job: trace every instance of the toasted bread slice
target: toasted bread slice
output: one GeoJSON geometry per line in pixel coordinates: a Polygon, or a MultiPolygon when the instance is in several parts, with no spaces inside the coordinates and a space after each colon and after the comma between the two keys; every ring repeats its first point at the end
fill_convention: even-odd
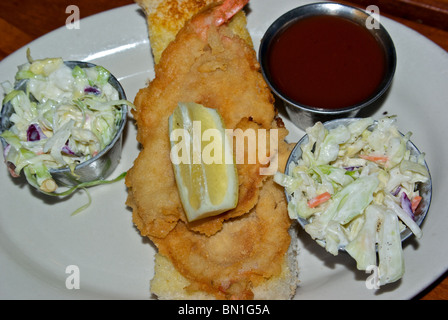
{"type": "MultiPolygon", "coordinates": [[[[147,18],[148,28],[150,43],[155,63],[158,63],[163,52],[170,42],[174,40],[178,32],[190,18],[204,8],[217,1],[215,0],[135,0],[143,10],[147,18]]],[[[246,18],[245,13],[241,11],[233,17],[229,24],[233,32],[239,36],[252,47],[252,41],[250,35],[246,27],[246,18]]]]}
{"type": "MultiPolygon", "coordinates": [[[[286,253],[282,265],[281,273],[269,279],[252,289],[255,300],[288,300],[294,297],[299,282],[299,270],[297,260],[298,243],[296,226],[293,224],[289,231],[291,238],[291,243],[288,251],[286,253]]],[[[191,283],[179,272],[176,269],[170,260],[159,253],[155,254],[155,269],[154,276],[150,284],[152,293],[160,300],[213,300],[217,298],[213,295],[202,291],[193,291],[187,290],[191,283]]]]}
{"type": "MultiPolygon", "coordinates": [[[[265,254],[268,248],[260,246],[261,250],[253,251],[248,240],[247,250],[241,251],[234,250],[229,253],[236,257],[240,254],[248,256],[252,251],[255,256],[264,258],[263,267],[276,265],[275,271],[264,272],[257,263],[258,259],[251,256],[247,259],[254,259],[254,263],[248,263],[246,270],[254,271],[252,275],[254,280],[249,282],[251,293],[253,293],[253,299],[291,299],[294,295],[298,284],[297,245],[297,238],[296,229],[293,224],[289,230],[290,242],[286,242],[289,223],[284,223],[284,219],[280,219],[272,229],[263,227],[267,225],[271,226],[273,217],[287,216],[287,210],[283,193],[278,190],[273,191],[272,180],[268,191],[261,199],[275,199],[260,206],[253,216],[251,221],[257,221],[257,226],[262,224],[263,228],[259,228],[260,239],[264,239],[265,234],[272,235],[274,231],[279,231],[284,244],[278,254],[278,259],[267,259],[265,254]],[[262,217],[266,218],[265,223],[259,222],[262,217]],[[279,215],[273,214],[274,209],[279,215]]],[[[146,14],[151,47],[154,57],[154,63],[158,63],[165,49],[173,41],[180,30],[193,15],[209,5],[213,4],[217,0],[135,0],[143,9],[146,14]]],[[[216,287],[227,280],[226,276],[222,275],[223,282],[216,278],[217,285],[207,283],[195,277],[199,273],[189,274],[177,264],[171,260],[169,255],[164,255],[162,246],[158,246],[159,251],[155,256],[154,276],[151,282],[151,292],[159,299],[215,299],[221,297],[221,292],[217,292],[216,287]]],[[[232,18],[228,25],[233,34],[244,40],[249,47],[253,48],[252,40],[246,27],[247,23],[245,13],[241,11],[232,18]]],[[[234,228],[226,231],[229,238],[233,238],[239,227],[246,223],[244,217],[226,222],[228,227],[230,223],[235,223],[234,228]]],[[[224,250],[227,242],[223,241],[217,248],[213,247],[211,253],[219,251],[220,257],[227,254],[224,250]]],[[[217,270],[226,268],[229,274],[233,271],[226,256],[226,265],[222,267],[223,263],[219,264],[217,270]]],[[[269,246],[275,250],[279,245],[277,241],[267,241],[269,246]]],[[[164,58],[171,54],[174,43],[165,52],[164,58]]],[[[235,257],[234,268],[237,269],[241,267],[235,257]]],[[[166,59],[162,59],[162,63],[157,68],[162,68],[166,59]]],[[[245,233],[247,229],[241,228],[245,233]]],[[[193,256],[189,251],[188,256],[193,256]]],[[[228,279],[232,279],[230,274],[228,279]]],[[[181,37],[181,33],[177,39],[181,37]]]]}

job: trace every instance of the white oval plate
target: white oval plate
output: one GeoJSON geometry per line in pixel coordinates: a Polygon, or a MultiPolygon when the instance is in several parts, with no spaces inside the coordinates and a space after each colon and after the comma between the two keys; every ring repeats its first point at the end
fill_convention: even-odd
{"type": "MultiPolygon", "coordinates": [[[[153,258],[155,249],[149,241],[141,237],[132,222],[130,209],[125,206],[127,192],[123,182],[90,189],[93,202],[88,209],[73,217],[69,214],[88,200],[82,191],[65,200],[49,199],[36,193],[22,179],[16,180],[10,178],[5,167],[0,172],[0,299],[152,299],[149,289],[149,282],[153,275],[153,258]],[[79,289],[69,289],[73,272],[70,266],[76,266],[79,271],[79,289]]],[[[332,256],[301,232],[298,259],[301,283],[296,295],[296,299],[410,299],[427,287],[448,269],[448,258],[444,244],[448,242],[448,220],[443,194],[448,194],[448,171],[445,164],[448,154],[444,140],[448,133],[448,128],[444,120],[448,96],[448,54],[426,38],[396,22],[381,17],[381,22],[388,30],[396,46],[398,59],[396,75],[388,96],[380,107],[372,116],[379,119],[384,112],[398,115],[400,130],[413,132],[412,141],[424,152],[433,178],[433,196],[430,210],[423,226],[424,237],[420,240],[409,239],[405,246],[406,273],[401,281],[376,291],[367,288],[371,274],[357,271],[353,260],[346,255],[332,256]]],[[[0,62],[0,82],[13,79],[18,66],[26,61],[26,47],[35,59],[59,56],[67,60],[85,60],[105,66],[121,81],[129,100],[133,100],[136,94],[154,75],[145,19],[137,5],[129,5],[80,20],[80,29],[68,29],[64,26],[32,42],[0,62]]],[[[254,0],[249,5],[248,24],[256,49],[264,32],[277,17],[298,5],[296,0],[254,0]]],[[[129,169],[138,154],[135,125],[129,121],[124,138],[124,150],[121,162],[113,177],[129,169]]],[[[291,125],[286,116],[282,114],[290,131],[289,142],[297,141],[305,133],[291,125]]],[[[310,1],[299,1],[301,5],[310,1]]]]}

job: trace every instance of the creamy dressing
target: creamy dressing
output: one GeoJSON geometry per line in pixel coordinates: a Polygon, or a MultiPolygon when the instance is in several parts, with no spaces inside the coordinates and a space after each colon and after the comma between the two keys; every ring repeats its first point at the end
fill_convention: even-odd
{"type": "Polygon", "coordinates": [[[419,238],[423,235],[416,222],[418,213],[417,209],[422,199],[418,186],[429,181],[430,177],[422,155],[413,155],[407,147],[410,133],[404,136],[397,130],[393,116],[374,122],[372,118],[356,119],[347,126],[343,125],[328,130],[320,121],[307,130],[308,142],[301,145],[302,154],[297,163],[291,163],[286,174],[278,173],[274,176],[274,181],[283,186],[289,196],[288,211],[291,218],[303,221],[305,231],[331,254],[336,255],[342,247],[356,260],[358,269],[365,270],[371,266],[378,266],[380,270],[380,283],[384,284],[398,280],[404,274],[404,265],[400,234],[407,226],[419,238]],[[378,258],[376,251],[379,247],[378,258]]]}
{"type": "Polygon", "coordinates": [[[122,118],[121,109],[123,104],[130,104],[125,100],[119,100],[119,93],[109,82],[110,74],[107,70],[99,66],[84,68],[77,66],[72,69],[58,57],[34,61],[20,66],[16,76],[16,81],[26,81],[26,89],[22,85],[19,90],[7,85],[2,86],[9,89],[3,103],[12,105],[14,112],[9,118],[13,125],[1,135],[7,146],[4,151],[5,160],[12,174],[19,175],[23,169],[29,182],[38,187],[42,187],[43,182],[51,179],[50,169],[69,167],[73,170],[75,166],[95,156],[112,141],[118,129],[118,124],[122,118]]]}

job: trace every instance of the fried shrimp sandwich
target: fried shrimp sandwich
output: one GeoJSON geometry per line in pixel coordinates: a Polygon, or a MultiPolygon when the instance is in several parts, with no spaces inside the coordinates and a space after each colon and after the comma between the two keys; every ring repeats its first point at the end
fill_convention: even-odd
{"type": "Polygon", "coordinates": [[[151,292],[160,299],[289,299],[294,296],[298,281],[296,254],[296,235],[287,211],[287,202],[282,188],[273,182],[273,176],[262,172],[276,162],[275,170],[283,171],[292,146],[284,141],[288,133],[274,107],[274,99],[262,76],[250,36],[246,28],[246,17],[243,8],[249,0],[227,0],[220,2],[209,0],[137,0],[147,17],[150,42],[155,63],[155,78],[139,91],[134,102],[136,109],[132,111],[137,125],[137,139],[143,148],[125,178],[128,191],[127,205],[132,208],[134,222],[142,236],[148,237],[157,248],[154,276],[150,283],[151,292]],[[236,163],[238,197],[234,207],[218,214],[190,222],[184,209],[170,153],[171,149],[169,119],[180,103],[190,102],[218,111],[226,130],[266,133],[268,143],[266,157],[260,156],[261,144],[257,140],[257,147],[251,150],[247,142],[243,161],[236,163]],[[246,161],[254,150],[257,154],[256,161],[246,161]]]}

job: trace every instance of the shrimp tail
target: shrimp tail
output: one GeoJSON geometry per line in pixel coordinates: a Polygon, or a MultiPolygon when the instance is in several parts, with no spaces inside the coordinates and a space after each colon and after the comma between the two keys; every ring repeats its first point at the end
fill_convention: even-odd
{"type": "Polygon", "coordinates": [[[214,7],[210,10],[206,10],[206,11],[196,16],[192,22],[196,33],[204,40],[206,40],[208,31],[211,25],[217,27],[222,25],[227,22],[247,4],[250,0],[224,0],[222,3],[214,7]]]}

